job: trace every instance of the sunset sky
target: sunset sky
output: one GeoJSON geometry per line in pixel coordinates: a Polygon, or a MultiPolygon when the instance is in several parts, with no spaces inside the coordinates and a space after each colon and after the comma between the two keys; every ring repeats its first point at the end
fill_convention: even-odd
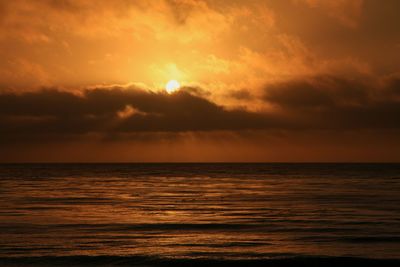
{"type": "Polygon", "coordinates": [[[204,0],[113,0],[0,0],[0,162],[44,162],[233,161],[400,161],[400,0],[204,0]],[[170,94],[165,89],[169,80],[180,82],[180,88],[170,94]]]}

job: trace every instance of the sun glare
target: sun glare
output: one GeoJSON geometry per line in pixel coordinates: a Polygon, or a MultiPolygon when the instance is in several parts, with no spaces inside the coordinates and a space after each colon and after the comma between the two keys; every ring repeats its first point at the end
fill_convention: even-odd
{"type": "Polygon", "coordinates": [[[167,84],[166,83],[165,90],[170,94],[180,89],[180,83],[178,81],[174,80],[170,80],[167,84]]]}

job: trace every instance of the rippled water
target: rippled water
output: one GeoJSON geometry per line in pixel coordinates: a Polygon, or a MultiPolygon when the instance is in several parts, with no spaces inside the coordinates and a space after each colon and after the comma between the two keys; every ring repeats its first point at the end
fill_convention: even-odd
{"type": "Polygon", "coordinates": [[[0,165],[0,257],[103,255],[113,256],[147,256],[184,258],[257,259],[297,256],[351,256],[369,258],[400,258],[400,164],[69,164],[51,165],[25,164],[21,165],[0,165]]]}

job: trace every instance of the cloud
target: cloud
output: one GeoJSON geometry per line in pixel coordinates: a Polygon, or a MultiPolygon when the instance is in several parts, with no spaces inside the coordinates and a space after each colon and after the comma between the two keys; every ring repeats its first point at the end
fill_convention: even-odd
{"type": "Polygon", "coordinates": [[[344,25],[348,27],[355,28],[358,26],[359,20],[361,16],[363,4],[364,4],[364,0],[296,0],[296,1],[305,3],[309,6],[313,8],[319,8],[325,11],[328,15],[333,17],[337,19],[344,25]]]}
{"type": "Polygon", "coordinates": [[[387,81],[382,85],[375,84],[369,80],[365,81],[350,80],[334,77],[325,76],[323,77],[315,77],[307,79],[284,82],[268,86],[265,90],[264,100],[268,103],[278,108],[289,116],[294,120],[300,121],[312,128],[331,129],[368,129],[399,128],[398,119],[400,115],[400,105],[399,98],[392,95],[398,93],[399,82],[396,78],[387,81]]]}
{"type": "Polygon", "coordinates": [[[53,89],[21,93],[0,93],[0,135],[3,142],[15,138],[28,140],[33,136],[37,138],[58,138],[58,136],[77,136],[87,134],[101,134],[105,136],[118,133],[203,131],[220,130],[235,130],[265,127],[269,122],[263,115],[239,110],[228,110],[205,99],[190,93],[193,89],[187,88],[171,96],[165,93],[155,93],[131,86],[127,88],[116,86],[112,88],[98,88],[86,90],[79,94],[53,89]]]}
{"type": "Polygon", "coordinates": [[[335,77],[321,76],[322,77],[317,77],[287,81],[271,85],[266,89],[265,100],[271,103],[290,109],[308,109],[319,108],[323,109],[344,104],[360,105],[368,101],[370,88],[366,85],[362,83],[335,77]]]}
{"type": "Polygon", "coordinates": [[[151,86],[160,86],[170,79],[179,79],[187,84],[199,85],[222,98],[227,89],[255,88],[252,94],[264,83],[276,80],[290,79],[307,75],[332,75],[349,77],[355,75],[388,75],[398,70],[399,28],[396,23],[399,1],[387,0],[383,6],[379,0],[324,1],[320,0],[267,1],[246,0],[222,1],[170,0],[138,1],[117,0],[113,1],[75,0],[53,1],[16,0],[12,1],[0,1],[0,67],[0,83],[12,88],[25,89],[30,85],[34,87],[53,86],[62,87],[85,86],[98,83],[122,83],[139,82],[151,86]]]}
{"type": "Polygon", "coordinates": [[[357,129],[399,129],[400,106],[399,79],[393,78],[385,82],[383,86],[372,86],[367,83],[327,76],[269,84],[265,89],[264,102],[272,108],[262,111],[255,112],[237,108],[227,108],[212,102],[192,88],[184,88],[177,93],[170,95],[163,92],[154,93],[135,86],[116,86],[87,89],[78,94],[71,92],[54,89],[20,93],[10,92],[0,94],[0,135],[2,142],[22,141],[71,138],[94,134],[106,138],[141,133],[166,133],[226,131],[239,132],[249,130],[282,130],[294,132],[298,131],[328,129],[338,130],[357,129]]]}

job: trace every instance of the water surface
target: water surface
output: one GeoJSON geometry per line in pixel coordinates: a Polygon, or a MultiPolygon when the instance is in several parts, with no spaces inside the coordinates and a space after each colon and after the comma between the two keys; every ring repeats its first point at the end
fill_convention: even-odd
{"type": "Polygon", "coordinates": [[[0,166],[0,258],[91,256],[142,257],[155,257],[165,259],[209,259],[232,260],[267,259],[298,257],[351,257],[385,259],[400,259],[400,164],[13,164],[0,166]]]}

